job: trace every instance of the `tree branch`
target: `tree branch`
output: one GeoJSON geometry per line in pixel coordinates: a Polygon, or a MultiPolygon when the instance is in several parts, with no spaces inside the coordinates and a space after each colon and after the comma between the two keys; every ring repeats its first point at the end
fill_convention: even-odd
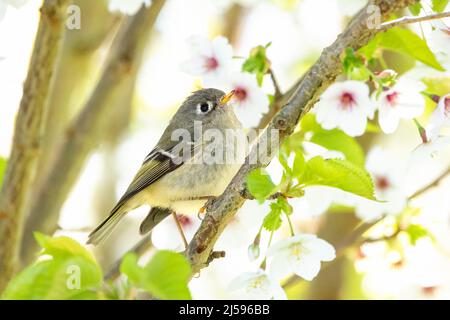
{"type": "MultiPolygon", "coordinates": [[[[266,145],[268,159],[274,158],[278,148],[269,145],[268,134],[273,130],[279,130],[280,143],[286,139],[294,130],[301,117],[308,112],[318,97],[336,78],[341,72],[341,63],[339,57],[347,47],[358,49],[368,43],[379,30],[369,28],[367,23],[370,16],[366,6],[357,14],[348,27],[337,39],[332,45],[324,50],[319,59],[304,77],[288,102],[274,117],[266,130],[252,150],[245,163],[230,183],[223,194],[215,200],[208,202],[206,215],[201,225],[191,241],[187,250],[187,256],[191,264],[193,274],[198,273],[200,269],[207,265],[216,242],[223,230],[245,201],[241,194],[247,174],[254,169],[267,165],[267,163],[251,163],[249,159],[259,159],[260,148],[266,145]]],[[[383,18],[387,17],[392,13],[418,1],[414,0],[395,1],[391,0],[379,0],[374,3],[379,6],[383,18]]]]}
{"type": "Polygon", "coordinates": [[[0,197],[0,223],[0,293],[4,288],[6,284],[10,279],[18,265],[18,257],[25,213],[26,202],[32,190],[41,146],[41,139],[44,128],[48,102],[48,97],[52,87],[54,71],[60,51],[64,30],[65,15],[69,0],[45,0],[41,9],[41,16],[29,68],[17,117],[12,150],[9,158],[8,165],[0,197]]]}
{"type": "Polygon", "coordinates": [[[394,27],[403,25],[416,23],[428,21],[445,18],[446,17],[450,17],[450,12],[444,12],[440,13],[437,13],[429,15],[423,16],[413,17],[415,16],[407,16],[394,20],[383,23],[380,27],[383,30],[389,29],[394,27]]]}
{"type": "Polygon", "coordinates": [[[409,198],[409,199],[413,199],[423,194],[433,188],[439,185],[441,182],[443,180],[448,176],[450,175],[450,167],[442,173],[435,179],[429,184],[421,188],[412,194],[409,198]]]}
{"type": "Polygon", "coordinates": [[[127,19],[121,27],[113,43],[111,55],[96,87],[81,112],[66,130],[65,135],[62,137],[49,173],[38,185],[35,200],[31,205],[30,215],[26,225],[22,248],[22,260],[26,263],[32,260],[38,247],[33,238],[33,231],[37,230],[44,233],[51,234],[56,230],[59,213],[66,197],[79,175],[88,156],[98,143],[98,138],[107,130],[112,113],[120,112],[120,108],[129,108],[130,101],[124,101],[124,92],[126,97],[134,85],[134,80],[142,59],[142,55],[150,36],[155,22],[166,0],[154,0],[149,8],[142,7],[136,15],[127,19]]]}

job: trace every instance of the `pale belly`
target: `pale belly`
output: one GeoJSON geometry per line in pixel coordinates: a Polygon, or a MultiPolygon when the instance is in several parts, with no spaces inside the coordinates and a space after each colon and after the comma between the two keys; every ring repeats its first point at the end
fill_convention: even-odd
{"type": "Polygon", "coordinates": [[[198,213],[199,209],[206,203],[207,199],[197,200],[193,198],[213,196],[219,196],[225,189],[238,170],[241,165],[216,165],[194,164],[185,164],[172,172],[166,175],[146,189],[141,199],[146,203],[152,206],[168,207],[179,213],[187,214],[194,213],[198,213]]]}

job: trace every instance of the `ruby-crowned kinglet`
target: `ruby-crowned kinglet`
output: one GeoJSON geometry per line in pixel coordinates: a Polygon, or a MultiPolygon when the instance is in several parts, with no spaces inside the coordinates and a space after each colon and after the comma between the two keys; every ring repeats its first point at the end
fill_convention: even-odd
{"type": "MultiPolygon", "coordinates": [[[[239,163],[211,162],[198,157],[198,151],[205,148],[204,139],[194,132],[200,123],[203,132],[213,128],[224,136],[227,129],[239,130],[241,125],[229,103],[233,96],[234,92],[228,94],[216,89],[210,88],[197,91],[187,98],[178,110],[163,133],[155,148],[150,152],[128,188],[110,214],[89,236],[87,243],[98,244],[109,235],[117,224],[129,211],[146,204],[152,207],[148,215],[142,223],[140,229],[140,234],[145,234],[174,211],[181,213],[185,210],[200,209],[210,197],[215,197],[222,193],[239,168],[239,163]]],[[[223,148],[228,148],[226,143],[223,148]]]]}

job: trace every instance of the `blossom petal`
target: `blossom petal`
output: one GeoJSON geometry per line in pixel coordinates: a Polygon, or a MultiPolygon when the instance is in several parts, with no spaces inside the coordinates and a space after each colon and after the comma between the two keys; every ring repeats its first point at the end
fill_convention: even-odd
{"type": "Polygon", "coordinates": [[[379,123],[381,128],[384,133],[389,134],[395,132],[399,124],[399,116],[396,110],[392,110],[389,106],[382,106],[379,110],[379,116],[378,114],[379,123]]]}
{"type": "Polygon", "coordinates": [[[312,251],[312,255],[318,259],[322,260],[323,261],[330,261],[334,260],[336,256],[336,252],[334,247],[331,244],[324,240],[319,238],[315,238],[317,239],[306,241],[305,245],[308,249],[312,251]]]}
{"type": "Polygon", "coordinates": [[[304,279],[310,281],[314,279],[316,277],[320,270],[321,264],[319,260],[314,258],[310,258],[312,259],[303,259],[299,260],[295,259],[290,259],[290,265],[292,269],[293,272],[304,279]]]}
{"type": "Polygon", "coordinates": [[[269,272],[271,276],[275,279],[282,279],[291,274],[292,274],[292,271],[287,262],[287,256],[285,255],[276,255],[271,259],[269,272]]]}

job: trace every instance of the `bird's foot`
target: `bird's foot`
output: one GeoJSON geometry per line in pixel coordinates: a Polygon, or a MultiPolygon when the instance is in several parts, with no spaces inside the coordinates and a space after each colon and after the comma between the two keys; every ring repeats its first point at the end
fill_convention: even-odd
{"type": "Polygon", "coordinates": [[[200,220],[203,220],[203,218],[207,208],[210,201],[213,201],[218,197],[214,196],[202,196],[204,197],[199,197],[199,200],[207,200],[207,201],[204,206],[201,207],[197,215],[200,220]]]}

